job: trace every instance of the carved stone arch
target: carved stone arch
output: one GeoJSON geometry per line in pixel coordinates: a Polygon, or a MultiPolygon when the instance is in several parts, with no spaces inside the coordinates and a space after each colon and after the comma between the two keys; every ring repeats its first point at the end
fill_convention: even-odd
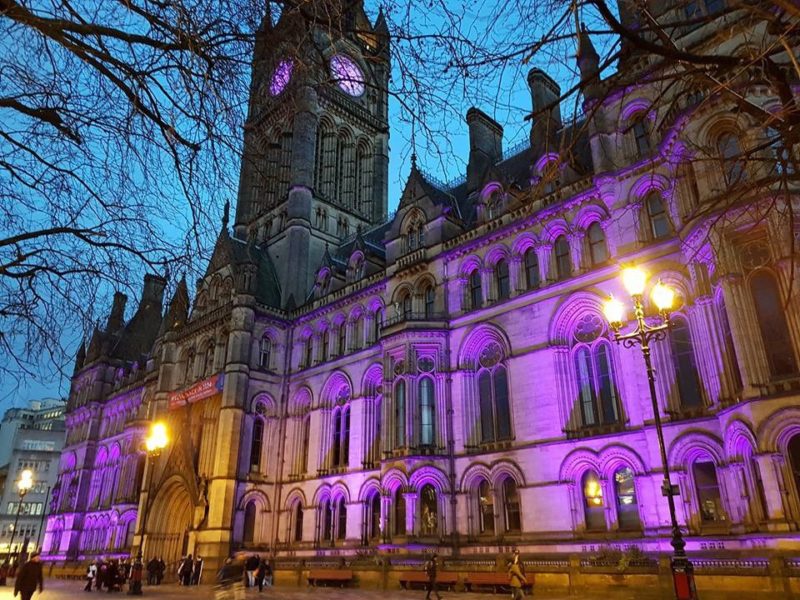
{"type": "Polygon", "coordinates": [[[330,495],[330,499],[337,501],[341,498],[344,498],[346,504],[350,504],[350,491],[346,484],[342,481],[338,481],[331,486],[330,495]]]}
{"type": "Polygon", "coordinates": [[[409,488],[409,481],[406,473],[395,467],[383,474],[381,480],[383,489],[390,492],[395,492],[398,488],[404,491],[409,488]]]}
{"type": "Polygon", "coordinates": [[[238,510],[244,510],[251,501],[256,503],[261,512],[271,512],[271,506],[267,494],[258,489],[252,489],[245,492],[240,499],[237,506],[238,510]]]}
{"type": "Polygon", "coordinates": [[[354,322],[361,318],[365,312],[364,307],[360,304],[355,304],[351,309],[349,313],[348,318],[349,322],[354,322]]]}
{"type": "Polygon", "coordinates": [[[286,498],[284,505],[284,510],[290,510],[299,502],[303,507],[307,507],[308,505],[305,494],[301,488],[297,487],[290,491],[286,498]]]}
{"type": "Polygon", "coordinates": [[[421,294],[429,287],[436,287],[436,281],[435,276],[431,273],[424,273],[415,281],[414,286],[414,292],[417,294],[421,294]]]}
{"type": "Polygon", "coordinates": [[[348,375],[342,371],[338,370],[331,374],[323,386],[320,397],[320,406],[332,407],[343,401],[349,400],[353,394],[353,387],[350,379],[348,375]]]}
{"type": "Polygon", "coordinates": [[[511,255],[510,251],[508,249],[504,244],[500,243],[492,247],[486,254],[484,260],[484,265],[493,269],[499,261],[504,259],[504,260],[508,261],[511,255]]]}
{"type": "Polygon", "coordinates": [[[408,233],[409,228],[418,226],[427,223],[428,219],[423,209],[418,206],[414,206],[404,215],[401,221],[400,228],[401,235],[408,233]]]}
{"type": "Polygon", "coordinates": [[[373,313],[378,310],[382,310],[385,308],[385,304],[383,300],[380,296],[376,296],[369,299],[366,304],[369,311],[373,313]]]}
{"type": "Polygon", "coordinates": [[[110,447],[108,454],[108,458],[107,460],[109,464],[114,464],[114,460],[115,461],[119,460],[122,454],[122,450],[119,442],[114,442],[110,447]]]}
{"type": "Polygon", "coordinates": [[[512,245],[511,254],[517,256],[523,256],[526,251],[537,246],[538,240],[535,234],[531,232],[524,232],[516,237],[512,245]]]}
{"type": "Polygon", "coordinates": [[[326,501],[330,501],[332,488],[329,484],[321,484],[317,489],[314,494],[312,501],[314,506],[319,506],[326,501]]]}
{"type": "Polygon", "coordinates": [[[342,312],[335,314],[331,319],[332,327],[338,328],[347,322],[347,316],[342,312]]]}
{"type": "Polygon", "coordinates": [[[414,290],[410,282],[403,282],[395,288],[392,299],[392,304],[399,303],[406,297],[410,295],[413,297],[414,290]]]}
{"type": "Polygon", "coordinates": [[[511,478],[519,488],[526,485],[524,474],[518,465],[512,461],[507,459],[503,459],[492,463],[491,469],[491,481],[495,487],[499,487],[500,483],[506,478],[511,478]]]}
{"type": "Polygon", "coordinates": [[[791,438],[800,432],[800,408],[794,407],[788,407],[777,410],[773,413],[759,426],[757,438],[759,442],[760,451],[774,453],[779,452],[784,453],[791,438]]]}
{"type": "Polygon", "coordinates": [[[304,414],[311,410],[314,405],[314,399],[313,394],[310,388],[305,386],[299,388],[292,394],[289,406],[289,415],[299,416],[304,414]]]}
{"type": "Polygon", "coordinates": [[[491,323],[483,323],[474,328],[467,335],[462,343],[458,353],[459,359],[458,363],[463,368],[472,369],[476,367],[480,358],[481,351],[492,343],[498,344],[502,354],[501,361],[511,355],[511,344],[505,332],[498,326],[491,323]]]}
{"type": "Polygon", "coordinates": [[[409,484],[412,489],[419,491],[424,485],[429,483],[433,485],[436,490],[439,494],[444,494],[450,491],[449,481],[445,473],[438,468],[430,465],[426,465],[418,468],[411,473],[409,480],[409,484]]]}
{"type": "Polygon", "coordinates": [[[330,324],[327,318],[320,318],[315,324],[314,328],[317,332],[321,333],[325,331],[330,329],[330,324]]]}
{"type": "Polygon", "coordinates": [[[250,404],[250,412],[254,414],[259,414],[266,418],[272,418],[277,416],[277,404],[271,395],[266,392],[260,392],[254,396],[250,404]],[[263,410],[258,408],[259,403],[265,405],[263,410]]]}
{"type": "Polygon", "coordinates": [[[380,480],[375,477],[371,477],[362,484],[359,490],[357,498],[359,502],[364,503],[368,501],[372,497],[374,493],[381,495],[382,491],[380,480]]]}
{"type": "Polygon", "coordinates": [[[602,475],[610,479],[618,469],[625,467],[630,468],[636,476],[644,475],[647,469],[642,459],[637,452],[625,446],[618,444],[612,444],[603,448],[599,453],[599,463],[602,475]]]}
{"type": "Polygon", "coordinates": [[[554,243],[557,238],[563,235],[568,235],[570,232],[570,227],[564,218],[558,218],[547,223],[544,227],[541,234],[541,238],[547,242],[554,243]]]}
{"type": "Polygon", "coordinates": [[[593,312],[602,316],[603,312],[603,298],[599,293],[589,290],[584,290],[572,294],[566,297],[562,297],[550,321],[549,344],[559,346],[572,345],[572,334],[578,321],[589,312],[593,312]]]}
{"type": "Polygon", "coordinates": [[[478,270],[482,270],[482,260],[476,255],[470,255],[462,259],[459,269],[459,272],[462,277],[467,277],[473,272],[477,269],[478,270]]]}
{"type": "Polygon", "coordinates": [[[671,200],[674,182],[669,179],[665,176],[659,173],[654,173],[650,172],[642,176],[635,182],[631,188],[631,198],[641,203],[651,193],[656,192],[667,201],[671,200]]]}
{"type": "Polygon", "coordinates": [[[719,138],[724,134],[731,133],[735,135],[742,141],[749,124],[745,115],[741,112],[734,113],[730,111],[716,111],[703,122],[699,125],[692,136],[695,140],[695,144],[715,152],[716,150],[719,138]]]}
{"type": "Polygon", "coordinates": [[[94,463],[96,467],[103,466],[105,465],[108,459],[108,450],[106,446],[102,445],[98,449],[95,458],[94,463]]]}
{"type": "Polygon", "coordinates": [[[758,447],[758,443],[749,423],[739,417],[734,417],[726,423],[724,430],[724,444],[725,456],[729,462],[738,462],[757,452],[758,447]]]}
{"type": "Polygon", "coordinates": [[[724,464],[723,443],[715,436],[703,431],[691,430],[685,432],[673,441],[668,451],[668,459],[672,468],[687,468],[699,458],[706,456],[710,457],[717,466],[724,464]]]}
{"type": "Polygon", "coordinates": [[[660,281],[672,288],[683,300],[686,305],[690,304],[694,296],[692,285],[692,280],[684,266],[677,263],[661,263],[654,271],[658,273],[658,277],[651,277],[648,281],[645,293],[645,297],[649,299],[653,287],[660,281]]]}
{"type": "Polygon", "coordinates": [[[622,119],[626,121],[639,114],[644,112],[648,117],[653,110],[653,101],[647,98],[638,97],[640,98],[633,98],[624,104],[620,112],[622,119]]]}
{"type": "Polygon", "coordinates": [[[492,486],[492,477],[491,468],[486,463],[474,463],[465,471],[461,478],[459,485],[460,491],[465,492],[475,488],[481,480],[486,480],[492,486]]]}
{"type": "Polygon", "coordinates": [[[581,207],[578,211],[573,220],[573,226],[585,231],[593,224],[597,222],[601,223],[606,222],[610,215],[605,205],[600,202],[593,202],[581,207]]]}
{"type": "Polygon", "coordinates": [[[559,472],[559,479],[563,482],[578,482],[587,470],[592,470],[600,475],[601,471],[599,457],[594,451],[588,448],[577,448],[569,453],[562,462],[559,472]]]}
{"type": "Polygon", "coordinates": [[[380,393],[383,383],[383,368],[381,363],[372,363],[366,370],[362,378],[361,391],[361,395],[365,397],[372,397],[377,395],[380,393]]]}

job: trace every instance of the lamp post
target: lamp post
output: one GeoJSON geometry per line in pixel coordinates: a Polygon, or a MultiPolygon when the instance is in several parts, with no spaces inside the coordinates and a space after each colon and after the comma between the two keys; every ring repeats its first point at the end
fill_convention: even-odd
{"type": "Polygon", "coordinates": [[[9,546],[8,556],[10,559],[13,552],[13,546],[18,527],[18,523],[22,504],[24,497],[33,486],[33,474],[31,470],[26,469],[20,472],[20,478],[16,483],[19,496],[19,501],[17,507],[15,519],[9,546]]]}
{"type": "Polygon", "coordinates": [[[693,567],[685,552],[685,543],[677,519],[674,497],[679,493],[676,485],[672,485],[655,385],[655,373],[652,364],[650,343],[654,341],[665,339],[669,325],[669,311],[673,305],[676,292],[659,281],[652,289],[651,298],[659,311],[660,323],[651,326],[646,322],[643,301],[644,293],[648,277],[645,271],[637,267],[627,267],[622,272],[623,284],[633,301],[635,328],[627,333],[620,333],[625,317],[626,309],[623,303],[612,296],[605,302],[604,314],[614,332],[616,341],[627,348],[641,347],[646,367],[651,401],[664,475],[662,486],[662,494],[667,497],[671,522],[672,536],[670,543],[674,550],[671,560],[671,568],[676,600],[697,600],[694,581],[693,567]]]}
{"type": "Polygon", "coordinates": [[[145,471],[147,478],[146,486],[147,496],[143,506],[140,533],[140,546],[132,569],[129,595],[142,595],[143,554],[148,510],[151,498],[152,471],[155,460],[169,443],[167,428],[164,422],[159,421],[152,423],[149,434],[145,439],[145,445],[147,465],[145,471]]]}

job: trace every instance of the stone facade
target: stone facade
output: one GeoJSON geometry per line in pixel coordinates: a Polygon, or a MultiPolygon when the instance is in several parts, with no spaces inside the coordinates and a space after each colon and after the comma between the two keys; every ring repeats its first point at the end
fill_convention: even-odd
{"type": "MultiPolygon", "coordinates": [[[[138,549],[173,560],[186,552],[200,553],[212,566],[237,548],[270,549],[279,557],[360,556],[365,552],[404,553],[432,547],[449,556],[493,556],[514,544],[530,554],[588,552],[606,544],[635,545],[652,554],[669,551],[669,517],[642,353],[614,343],[600,306],[609,293],[624,299],[619,265],[637,263],[677,290],[679,301],[668,337],[653,346],[657,391],[670,465],[679,488],[678,519],[687,532],[688,551],[797,549],[800,515],[800,331],[792,227],[797,192],[770,185],[768,130],[713,95],[687,94],[678,115],[661,110],[674,90],[662,83],[632,86],[620,75],[586,86],[585,119],[565,125],[557,107],[558,85],[537,69],[527,78],[536,111],[529,147],[503,154],[502,127],[476,108],[467,114],[471,148],[466,178],[448,186],[413,165],[396,214],[385,220],[387,139],[385,23],[369,24],[359,8],[353,17],[370,39],[350,33],[333,43],[319,35],[328,63],[345,65],[330,78],[280,54],[257,49],[240,193],[232,233],[225,219],[206,273],[191,301],[182,281],[161,320],[163,280],[149,276],[138,313],[125,325],[119,297],[107,325],[79,355],[72,387],[56,514],[49,519],[45,547],[50,557],[69,559],[138,549]],[[165,419],[171,432],[171,445],[145,470],[141,442],[148,420],[165,419]],[[760,181],[734,208],[714,209],[737,183],[760,181]],[[733,147],[758,149],[760,160],[743,162],[733,147]],[[145,331],[143,311],[160,317],[145,331]],[[252,152],[264,142],[276,158],[252,152]]],[[[578,65],[588,82],[599,65],[589,39],[582,34],[578,65]]],[[[633,55],[625,68],[652,74],[678,68],[633,55]]],[[[775,100],[763,89],[745,90],[765,108],[775,100]]],[[[276,31],[265,24],[258,38],[266,45],[276,31]]]]}

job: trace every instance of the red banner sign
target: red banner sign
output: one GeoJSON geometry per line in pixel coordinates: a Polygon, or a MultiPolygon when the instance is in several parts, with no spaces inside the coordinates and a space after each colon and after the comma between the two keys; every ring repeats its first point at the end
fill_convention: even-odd
{"type": "Polygon", "coordinates": [[[209,378],[199,382],[188,388],[180,391],[170,393],[168,397],[169,407],[170,411],[212,396],[222,391],[224,382],[224,374],[220,373],[209,378]]]}

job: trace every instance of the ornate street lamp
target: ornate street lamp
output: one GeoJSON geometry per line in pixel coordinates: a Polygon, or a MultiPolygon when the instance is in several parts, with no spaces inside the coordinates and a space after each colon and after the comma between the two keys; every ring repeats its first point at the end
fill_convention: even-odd
{"type": "Polygon", "coordinates": [[[674,551],[671,560],[671,566],[676,600],[697,600],[694,580],[693,567],[685,552],[685,543],[677,520],[674,496],[679,494],[677,486],[672,484],[655,386],[655,374],[652,364],[650,344],[654,341],[665,339],[669,325],[669,312],[673,305],[675,294],[673,290],[659,281],[652,289],[651,299],[659,311],[660,323],[653,325],[648,324],[645,319],[643,299],[648,277],[645,271],[637,267],[629,267],[622,270],[623,284],[633,301],[635,328],[627,333],[620,333],[626,316],[625,304],[612,296],[604,304],[604,314],[614,332],[616,341],[627,348],[641,347],[646,367],[651,401],[664,475],[662,486],[662,494],[667,497],[670,515],[672,532],[671,544],[674,551]]]}
{"type": "Polygon", "coordinates": [[[20,478],[16,483],[19,496],[19,501],[17,507],[16,514],[9,546],[8,556],[10,558],[13,551],[13,546],[18,527],[18,522],[24,497],[33,486],[33,474],[31,470],[27,469],[20,472],[20,478]]]}
{"type": "Polygon", "coordinates": [[[132,569],[130,595],[142,595],[143,554],[146,530],[147,514],[151,498],[152,472],[155,460],[169,443],[169,438],[167,428],[164,422],[159,421],[152,424],[149,435],[143,440],[147,456],[146,474],[148,479],[145,488],[147,492],[147,497],[143,507],[140,535],[140,546],[132,569]]]}

